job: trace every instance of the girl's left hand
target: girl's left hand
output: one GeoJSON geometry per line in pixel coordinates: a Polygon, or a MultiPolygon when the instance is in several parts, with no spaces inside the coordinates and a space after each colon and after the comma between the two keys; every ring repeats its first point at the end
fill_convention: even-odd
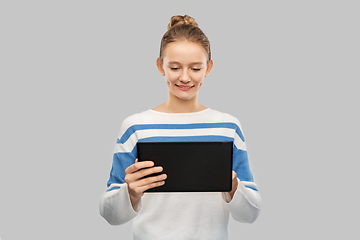
{"type": "Polygon", "coordinates": [[[235,171],[232,171],[232,189],[230,193],[229,191],[229,193],[231,197],[231,199],[232,199],[234,195],[236,190],[237,190],[238,186],[238,182],[237,175],[235,171]]]}

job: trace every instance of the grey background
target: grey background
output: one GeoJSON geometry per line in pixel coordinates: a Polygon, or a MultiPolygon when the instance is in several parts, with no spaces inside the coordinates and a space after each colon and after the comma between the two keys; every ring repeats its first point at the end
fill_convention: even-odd
{"type": "Polygon", "coordinates": [[[155,64],[159,49],[160,40],[172,15],[187,14],[194,17],[211,41],[214,66],[198,98],[205,106],[232,114],[241,121],[247,143],[252,169],[263,199],[263,212],[254,224],[241,224],[231,219],[229,226],[231,239],[260,239],[272,237],[279,239],[313,239],[317,238],[352,239],[359,237],[357,229],[359,209],[358,176],[359,97],[358,92],[360,53],[359,18],[359,1],[310,0],[296,1],[174,1],[95,1],[89,0],[35,1],[0,1],[0,79],[1,128],[0,175],[0,235],[2,240],[19,239],[131,239],[131,222],[117,227],[110,226],[99,216],[98,205],[100,197],[105,190],[111,166],[113,150],[121,121],[131,114],[155,107],[167,99],[166,85],[155,64]]]}

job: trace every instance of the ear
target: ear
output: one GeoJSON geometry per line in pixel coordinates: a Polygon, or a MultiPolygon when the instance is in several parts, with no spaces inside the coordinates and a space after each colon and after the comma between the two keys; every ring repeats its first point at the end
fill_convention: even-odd
{"type": "Polygon", "coordinates": [[[205,77],[207,77],[211,70],[213,66],[213,60],[211,59],[207,65],[207,68],[205,73],[205,77]]]}
{"type": "Polygon", "coordinates": [[[165,72],[163,68],[162,64],[159,57],[158,59],[157,57],[156,63],[157,67],[160,72],[162,76],[165,76],[165,72]]]}

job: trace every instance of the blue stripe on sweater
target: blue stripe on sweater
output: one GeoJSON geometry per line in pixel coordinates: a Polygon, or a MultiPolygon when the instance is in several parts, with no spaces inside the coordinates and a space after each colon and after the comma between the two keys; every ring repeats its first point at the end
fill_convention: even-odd
{"type": "Polygon", "coordinates": [[[114,153],[113,156],[113,161],[112,168],[110,172],[110,177],[107,183],[108,188],[112,183],[120,184],[125,183],[125,169],[134,163],[137,156],[131,153],[127,152],[128,153],[114,153]]]}
{"type": "Polygon", "coordinates": [[[107,192],[120,189],[120,187],[114,187],[112,188],[111,188],[105,191],[107,192]]]}
{"type": "MultiPolygon", "coordinates": [[[[186,136],[174,137],[176,136],[170,137],[152,137],[140,139],[139,138],[138,142],[185,142],[190,142],[195,141],[193,142],[200,141],[233,141],[233,138],[231,138],[223,136],[217,136],[209,135],[207,136],[186,136]]],[[[137,156],[137,146],[136,144],[130,153],[136,160],[137,156]]],[[[234,149],[237,149],[235,145],[234,144],[234,149]]]]}
{"type": "Polygon", "coordinates": [[[249,186],[245,185],[244,184],[245,187],[253,190],[257,191],[259,190],[254,187],[249,186]]]}
{"type": "Polygon", "coordinates": [[[245,141],[242,133],[238,125],[234,123],[229,122],[226,122],[222,123],[203,123],[181,124],[150,124],[134,125],[128,128],[125,133],[124,133],[120,139],[117,139],[117,143],[121,143],[122,144],[126,142],[130,137],[132,134],[139,130],[160,129],[194,129],[215,128],[227,128],[236,130],[236,132],[242,140],[243,141],[245,141]]]}
{"type": "Polygon", "coordinates": [[[214,142],[219,141],[233,141],[233,138],[223,136],[211,135],[207,135],[203,136],[181,136],[161,137],[151,137],[137,140],[140,142],[185,142],[185,141],[189,142],[206,141],[210,141],[214,142]]]}
{"type": "Polygon", "coordinates": [[[237,173],[237,177],[242,181],[254,182],[253,176],[251,171],[250,168],[247,151],[242,150],[240,149],[234,148],[233,152],[233,170],[237,173]]]}

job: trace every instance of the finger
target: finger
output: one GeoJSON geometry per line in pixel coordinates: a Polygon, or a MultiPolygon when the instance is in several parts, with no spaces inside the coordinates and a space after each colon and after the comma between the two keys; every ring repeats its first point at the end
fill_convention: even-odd
{"type": "Polygon", "coordinates": [[[160,166],[156,167],[154,167],[142,169],[138,170],[140,171],[132,172],[127,172],[125,176],[125,182],[130,183],[140,180],[148,175],[153,174],[159,173],[163,171],[163,168],[160,166]]]}
{"type": "Polygon", "coordinates": [[[129,183],[129,189],[130,189],[137,194],[143,193],[147,189],[162,185],[164,184],[164,180],[167,178],[166,174],[162,174],[161,176],[150,177],[140,180],[129,183]]]}
{"type": "Polygon", "coordinates": [[[139,192],[143,193],[147,190],[152,188],[159,187],[165,184],[165,181],[161,181],[157,182],[154,182],[154,183],[142,186],[137,189],[139,192]]]}
{"type": "Polygon", "coordinates": [[[235,171],[232,171],[232,179],[238,178],[237,177],[237,175],[235,171]]]}
{"type": "Polygon", "coordinates": [[[142,169],[134,173],[133,175],[136,179],[140,179],[145,177],[149,175],[159,173],[163,171],[163,168],[161,166],[157,166],[157,167],[148,168],[142,169]]]}
{"type": "Polygon", "coordinates": [[[149,188],[150,188],[155,184],[159,182],[163,182],[167,177],[167,175],[165,174],[160,174],[162,175],[151,177],[145,178],[140,180],[136,182],[137,187],[141,187],[150,186],[149,188]]]}
{"type": "Polygon", "coordinates": [[[126,174],[130,174],[140,170],[140,169],[145,168],[152,167],[154,164],[154,162],[150,161],[143,161],[141,162],[136,162],[128,167],[125,171],[126,174]]]}

